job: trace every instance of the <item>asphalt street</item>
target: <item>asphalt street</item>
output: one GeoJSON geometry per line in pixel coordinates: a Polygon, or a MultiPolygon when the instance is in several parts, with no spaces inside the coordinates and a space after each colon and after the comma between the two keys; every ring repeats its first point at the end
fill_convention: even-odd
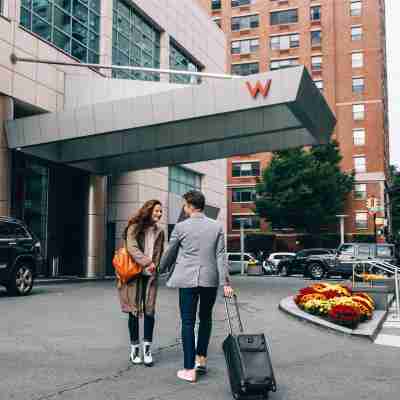
{"type": "MultiPolygon", "coordinates": [[[[221,344],[227,330],[222,299],[217,304],[214,316],[214,330],[209,357],[209,374],[194,385],[176,381],[176,370],[182,367],[182,356],[179,340],[180,326],[177,305],[177,292],[162,287],[159,294],[155,344],[157,351],[155,355],[156,365],[152,368],[130,366],[128,360],[129,346],[126,315],[120,313],[113,282],[93,282],[36,287],[31,296],[22,298],[8,296],[0,290],[0,399],[35,400],[68,400],[72,399],[107,400],[231,399],[221,344]]],[[[243,321],[248,331],[263,332],[270,338],[274,366],[278,384],[278,392],[270,394],[271,399],[309,400],[358,399],[384,400],[398,399],[400,388],[400,348],[379,346],[365,340],[347,337],[291,318],[278,309],[279,301],[309,283],[297,277],[236,277],[232,279],[238,293],[243,321]]]]}

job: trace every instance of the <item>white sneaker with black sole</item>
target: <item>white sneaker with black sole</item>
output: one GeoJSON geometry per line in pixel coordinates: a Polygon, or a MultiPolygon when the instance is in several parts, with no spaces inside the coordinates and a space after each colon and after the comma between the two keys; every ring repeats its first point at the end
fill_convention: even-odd
{"type": "Polygon", "coordinates": [[[140,355],[140,346],[138,345],[131,345],[131,350],[130,357],[129,357],[132,364],[137,365],[142,364],[142,359],[140,355]]]}
{"type": "Polygon", "coordinates": [[[151,343],[149,342],[144,342],[143,345],[143,361],[144,365],[148,367],[152,367],[154,363],[153,360],[151,350],[151,343]]]}

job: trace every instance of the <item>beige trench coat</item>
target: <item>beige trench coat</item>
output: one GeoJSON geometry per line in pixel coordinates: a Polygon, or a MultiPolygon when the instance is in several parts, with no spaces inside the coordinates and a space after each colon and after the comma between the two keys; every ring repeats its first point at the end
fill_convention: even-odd
{"type": "Polygon", "coordinates": [[[136,315],[142,315],[144,311],[148,315],[154,315],[155,311],[158,286],[159,265],[164,249],[164,243],[165,237],[164,232],[160,227],[156,226],[156,233],[152,260],[144,254],[145,242],[145,233],[140,234],[136,237],[134,233],[135,226],[131,225],[127,231],[126,245],[128,250],[134,261],[144,268],[148,266],[153,262],[156,266],[157,270],[152,276],[148,277],[140,276],[127,283],[123,283],[117,279],[117,283],[118,293],[122,312],[132,313],[136,315]],[[145,293],[143,293],[144,287],[144,279],[148,279],[148,283],[146,287],[145,293]],[[144,310],[142,299],[145,295],[144,310]]]}

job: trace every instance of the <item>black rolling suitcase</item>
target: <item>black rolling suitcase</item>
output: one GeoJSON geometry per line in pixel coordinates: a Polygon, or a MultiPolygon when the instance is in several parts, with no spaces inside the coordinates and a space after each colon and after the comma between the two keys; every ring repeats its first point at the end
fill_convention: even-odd
{"type": "Polygon", "coordinates": [[[270,391],[276,391],[276,383],[273,371],[270,355],[270,346],[264,334],[244,334],[241,320],[236,295],[234,295],[233,300],[236,310],[240,333],[236,335],[233,334],[231,316],[230,316],[228,300],[224,298],[230,333],[224,341],[222,346],[225,357],[229,378],[232,394],[234,399],[267,398],[270,391]]]}

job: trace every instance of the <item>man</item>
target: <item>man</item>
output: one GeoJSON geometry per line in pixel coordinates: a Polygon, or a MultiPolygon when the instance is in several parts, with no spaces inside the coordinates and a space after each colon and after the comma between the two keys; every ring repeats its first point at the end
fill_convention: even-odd
{"type": "Polygon", "coordinates": [[[230,285],[226,261],[225,243],[223,229],[220,224],[204,215],[205,197],[201,192],[193,190],[184,195],[184,211],[189,218],[182,222],[178,223],[172,233],[169,246],[160,263],[160,272],[165,271],[175,264],[173,271],[168,279],[167,286],[179,288],[179,302],[182,325],[182,339],[184,355],[184,369],[178,371],[177,375],[180,379],[191,382],[195,382],[197,373],[206,373],[207,351],[211,334],[212,322],[212,312],[216,299],[219,285],[223,287],[225,296],[232,297],[233,291],[230,285]],[[200,322],[196,349],[194,330],[198,303],[200,303],[199,310],[200,322]]]}

